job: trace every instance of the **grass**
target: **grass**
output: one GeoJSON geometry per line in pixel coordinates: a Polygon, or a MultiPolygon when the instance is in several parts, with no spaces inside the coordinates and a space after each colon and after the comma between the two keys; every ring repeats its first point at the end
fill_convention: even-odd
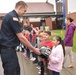
{"type": "MultiPolygon", "coordinates": [[[[60,36],[63,40],[65,35],[65,30],[51,30],[52,35],[51,38],[51,39],[55,36],[53,35],[57,35],[60,36]]],[[[74,35],[73,42],[73,51],[76,52],[76,39],[75,41],[76,35],[76,30],[74,35]]]]}

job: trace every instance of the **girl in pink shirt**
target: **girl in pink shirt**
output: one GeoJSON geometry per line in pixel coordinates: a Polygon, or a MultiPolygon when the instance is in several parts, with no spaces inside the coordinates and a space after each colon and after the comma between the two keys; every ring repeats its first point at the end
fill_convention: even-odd
{"type": "Polygon", "coordinates": [[[49,59],[48,68],[51,72],[52,70],[52,75],[60,75],[60,72],[62,68],[62,65],[64,57],[65,52],[63,42],[61,39],[61,37],[57,36],[56,35],[53,39],[53,42],[54,46],[50,55],[49,54],[49,59]]]}

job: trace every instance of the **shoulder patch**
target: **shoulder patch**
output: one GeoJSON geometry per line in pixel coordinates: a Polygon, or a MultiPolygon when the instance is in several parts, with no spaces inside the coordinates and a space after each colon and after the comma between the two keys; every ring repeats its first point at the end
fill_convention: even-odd
{"type": "Polygon", "coordinates": [[[13,17],[13,21],[18,21],[18,18],[17,17],[13,17]]]}

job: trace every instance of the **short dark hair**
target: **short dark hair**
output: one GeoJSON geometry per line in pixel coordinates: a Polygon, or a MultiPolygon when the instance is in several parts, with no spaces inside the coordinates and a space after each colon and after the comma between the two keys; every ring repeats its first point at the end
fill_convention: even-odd
{"type": "Polygon", "coordinates": [[[67,21],[68,19],[71,23],[72,22],[75,20],[70,17],[67,17],[67,21]]]}
{"type": "Polygon", "coordinates": [[[18,1],[15,6],[16,9],[18,6],[23,6],[24,7],[28,5],[23,1],[18,1]]]}
{"type": "Polygon", "coordinates": [[[46,33],[51,36],[51,32],[49,31],[44,31],[44,33],[46,33]]]}

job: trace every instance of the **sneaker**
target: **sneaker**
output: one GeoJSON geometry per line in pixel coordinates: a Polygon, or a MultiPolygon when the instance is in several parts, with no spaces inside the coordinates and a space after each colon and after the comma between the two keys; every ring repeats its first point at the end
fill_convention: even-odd
{"type": "Polygon", "coordinates": [[[41,69],[40,66],[35,67],[40,70],[41,69]]]}
{"type": "Polygon", "coordinates": [[[35,56],[32,61],[35,61],[36,60],[35,56]]]}
{"type": "Polygon", "coordinates": [[[33,60],[33,56],[32,58],[29,60],[33,60]]]}
{"type": "Polygon", "coordinates": [[[36,60],[33,61],[34,65],[35,64],[39,62],[36,60]]]}
{"type": "Polygon", "coordinates": [[[41,75],[41,70],[39,70],[38,74],[41,75]]]}
{"type": "Polygon", "coordinates": [[[33,61],[37,59],[36,58],[33,57],[29,60],[33,61]]]}
{"type": "Polygon", "coordinates": [[[41,75],[41,72],[38,72],[39,75],[41,75]]]}

